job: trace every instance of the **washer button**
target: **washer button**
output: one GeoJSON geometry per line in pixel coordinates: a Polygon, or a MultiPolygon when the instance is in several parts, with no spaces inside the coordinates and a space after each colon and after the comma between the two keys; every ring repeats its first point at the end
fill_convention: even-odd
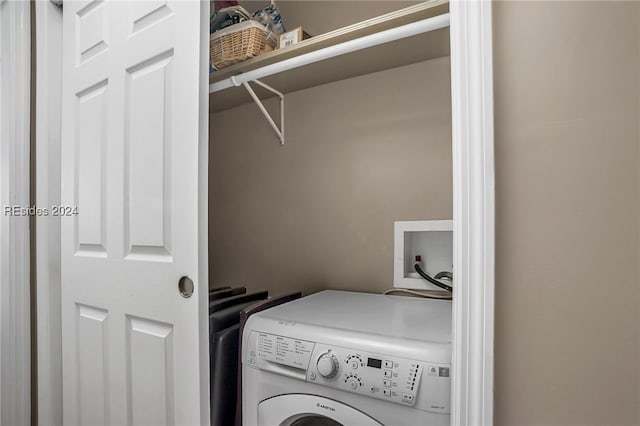
{"type": "Polygon", "coordinates": [[[393,368],[393,362],[389,360],[385,360],[384,363],[384,367],[387,368],[393,368]]]}
{"type": "Polygon", "coordinates": [[[403,393],[403,401],[409,402],[413,402],[414,396],[414,395],[406,393],[403,393]]]}
{"type": "Polygon", "coordinates": [[[389,389],[383,389],[383,392],[384,396],[389,397],[391,396],[391,390],[389,389]]]}
{"type": "Polygon", "coordinates": [[[391,387],[391,380],[389,380],[385,379],[384,382],[384,386],[387,387],[391,387]]]}
{"type": "Polygon", "coordinates": [[[388,378],[392,377],[392,371],[390,370],[384,370],[384,377],[388,377],[388,378]]]}

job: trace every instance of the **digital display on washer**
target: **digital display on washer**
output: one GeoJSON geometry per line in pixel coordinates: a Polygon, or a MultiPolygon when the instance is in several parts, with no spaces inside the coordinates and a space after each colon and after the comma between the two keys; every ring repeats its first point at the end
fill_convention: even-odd
{"type": "Polygon", "coordinates": [[[380,369],[382,365],[382,360],[372,358],[368,358],[367,361],[367,366],[380,369]]]}

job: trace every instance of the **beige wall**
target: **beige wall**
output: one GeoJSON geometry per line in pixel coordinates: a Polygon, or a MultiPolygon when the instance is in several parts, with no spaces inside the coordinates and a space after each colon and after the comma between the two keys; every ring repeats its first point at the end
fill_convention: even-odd
{"type": "MultiPolygon", "coordinates": [[[[421,1],[383,0],[368,1],[358,0],[321,1],[315,0],[286,0],[276,2],[286,30],[292,30],[300,25],[313,36],[337,29],[358,22],[414,5],[421,1]]],[[[267,2],[260,0],[243,0],[238,2],[249,11],[253,12],[264,7],[267,2]]]]}
{"type": "MultiPolygon", "coordinates": [[[[210,212],[210,275],[212,285],[245,285],[252,289],[268,288],[274,294],[300,289],[307,293],[328,287],[365,291],[380,292],[392,286],[393,224],[394,220],[446,219],[452,216],[451,125],[450,112],[449,59],[435,60],[339,82],[286,95],[286,144],[279,147],[277,139],[256,106],[251,104],[214,114],[211,119],[210,212]]],[[[277,104],[270,102],[271,110],[277,112],[277,104]]]]}
{"type": "Polygon", "coordinates": [[[638,2],[610,3],[507,2],[494,4],[495,131],[497,197],[495,418],[497,425],[640,425],[640,372],[639,179],[640,19],[638,2]]]}

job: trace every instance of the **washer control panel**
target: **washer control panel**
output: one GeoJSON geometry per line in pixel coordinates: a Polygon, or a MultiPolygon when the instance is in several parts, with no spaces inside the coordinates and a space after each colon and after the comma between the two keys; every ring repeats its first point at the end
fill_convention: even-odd
{"type": "Polygon", "coordinates": [[[439,364],[362,351],[260,332],[252,331],[248,342],[250,347],[246,361],[249,367],[275,372],[312,383],[408,406],[439,413],[449,413],[450,387],[449,364],[439,364]]]}
{"type": "Polygon", "coordinates": [[[424,368],[423,362],[379,354],[366,352],[345,348],[333,347],[317,343],[307,372],[307,381],[405,405],[414,406],[424,368]],[[338,361],[335,368],[330,375],[326,374],[325,364],[328,357],[338,361]]]}

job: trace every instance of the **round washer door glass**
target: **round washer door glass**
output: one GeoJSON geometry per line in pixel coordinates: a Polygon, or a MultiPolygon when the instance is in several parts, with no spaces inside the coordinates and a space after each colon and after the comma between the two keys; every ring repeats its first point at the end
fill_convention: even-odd
{"type": "Polygon", "coordinates": [[[298,394],[287,394],[273,397],[262,401],[258,407],[258,426],[383,426],[371,417],[354,408],[334,400],[314,395],[298,394]]]}

